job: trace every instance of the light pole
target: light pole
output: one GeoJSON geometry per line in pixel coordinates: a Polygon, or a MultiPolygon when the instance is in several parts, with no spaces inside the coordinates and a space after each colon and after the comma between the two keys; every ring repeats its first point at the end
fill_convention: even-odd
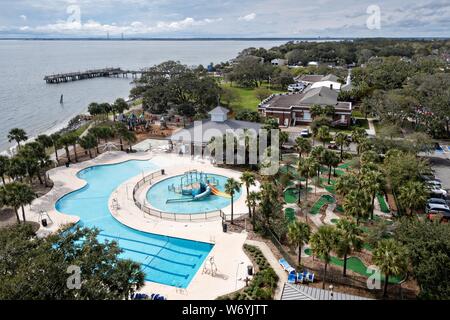
{"type": "Polygon", "coordinates": [[[241,265],[245,263],[243,262],[239,262],[237,265],[236,275],[235,286],[235,290],[237,290],[238,274],[240,264],[241,265]]]}
{"type": "Polygon", "coordinates": [[[334,289],[333,285],[330,285],[329,288],[331,292],[330,293],[331,300],[333,300],[334,292],[333,294],[333,289],[334,289]]]}

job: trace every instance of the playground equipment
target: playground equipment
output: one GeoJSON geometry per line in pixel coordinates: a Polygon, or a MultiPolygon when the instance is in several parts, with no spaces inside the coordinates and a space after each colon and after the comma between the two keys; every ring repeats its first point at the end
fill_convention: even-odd
{"type": "Polygon", "coordinates": [[[227,193],[222,192],[215,187],[219,185],[219,181],[214,177],[202,172],[196,170],[192,170],[184,173],[181,177],[181,181],[180,185],[176,186],[175,184],[168,186],[168,191],[183,195],[183,198],[168,199],[165,203],[186,202],[203,200],[211,194],[227,198],[232,198],[227,193]]]}

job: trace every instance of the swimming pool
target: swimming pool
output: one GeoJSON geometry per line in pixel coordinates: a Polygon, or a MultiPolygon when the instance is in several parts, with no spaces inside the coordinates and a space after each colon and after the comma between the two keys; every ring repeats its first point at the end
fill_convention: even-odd
{"type": "MultiPolygon", "coordinates": [[[[161,181],[152,186],[148,191],[146,197],[147,201],[155,208],[161,211],[180,214],[192,214],[205,213],[219,210],[231,205],[231,200],[229,197],[217,196],[212,194],[200,200],[194,201],[190,200],[189,197],[183,196],[172,189],[173,186],[177,187],[180,185],[183,175],[179,175],[161,181]],[[169,200],[181,200],[186,198],[185,202],[166,202],[169,200]]],[[[228,178],[224,176],[214,174],[206,173],[207,176],[210,181],[214,181],[214,187],[220,192],[226,192],[224,187],[228,178]]],[[[238,200],[241,195],[241,191],[234,194],[234,201],[238,200]]]]}
{"type": "Polygon", "coordinates": [[[143,232],[127,227],[116,220],[111,214],[108,207],[108,201],[112,192],[121,184],[135,176],[155,170],[159,168],[150,162],[133,160],[118,164],[89,167],[76,175],[87,182],[86,186],[65,196],[58,201],[55,206],[58,211],[66,214],[80,216],[79,225],[91,228],[95,227],[101,230],[98,240],[115,240],[124,251],[120,257],[126,259],[130,259],[141,264],[141,268],[145,273],[145,280],[149,281],[182,288],[187,287],[214,245],[211,244],[164,236],[143,232]]]}

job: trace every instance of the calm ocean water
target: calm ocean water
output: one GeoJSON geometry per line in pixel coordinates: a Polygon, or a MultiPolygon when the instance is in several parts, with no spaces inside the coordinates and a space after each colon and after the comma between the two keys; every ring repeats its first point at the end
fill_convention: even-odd
{"type": "Polygon", "coordinates": [[[216,63],[234,58],[242,50],[249,47],[262,47],[269,48],[283,43],[286,41],[11,41],[0,41],[0,68],[1,72],[0,84],[0,152],[10,147],[6,137],[9,130],[14,127],[25,128],[30,138],[45,132],[52,132],[64,127],[71,118],[86,111],[88,104],[94,101],[101,102],[111,102],[120,97],[127,97],[131,86],[131,78],[102,78],[58,84],[48,84],[42,79],[46,74],[81,71],[93,68],[120,67],[127,69],[140,69],[168,60],[176,60],[188,65],[216,63]],[[64,105],[60,104],[60,95],[64,94],[64,105]]]}

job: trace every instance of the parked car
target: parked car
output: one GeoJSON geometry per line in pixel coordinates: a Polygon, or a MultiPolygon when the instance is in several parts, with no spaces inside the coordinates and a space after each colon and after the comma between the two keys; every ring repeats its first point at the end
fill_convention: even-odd
{"type": "Polygon", "coordinates": [[[440,182],[432,180],[428,180],[430,181],[426,181],[426,184],[430,186],[435,187],[442,188],[442,186],[440,182]]]}
{"type": "Polygon", "coordinates": [[[441,183],[441,180],[438,178],[432,175],[421,175],[422,180],[426,182],[429,181],[436,181],[440,183],[441,183]]]}
{"type": "Polygon", "coordinates": [[[289,92],[300,92],[304,90],[305,86],[304,84],[300,83],[296,83],[294,84],[290,84],[287,89],[288,89],[289,92]]]}
{"type": "Polygon", "coordinates": [[[443,199],[439,198],[432,198],[428,199],[427,203],[434,204],[448,205],[447,201],[443,199]]]}
{"type": "Polygon", "coordinates": [[[302,131],[301,129],[300,136],[307,138],[305,137],[310,137],[311,133],[310,133],[309,129],[303,129],[302,131]]]}
{"type": "Polygon", "coordinates": [[[441,222],[446,222],[447,224],[450,220],[450,213],[446,212],[443,212],[435,211],[427,214],[427,218],[430,220],[435,220],[435,218],[437,215],[441,216],[441,222]]]}
{"type": "Polygon", "coordinates": [[[328,149],[337,150],[338,148],[338,147],[335,141],[331,141],[329,145],[328,144],[328,149]]]}
{"type": "Polygon", "coordinates": [[[447,191],[439,187],[435,186],[429,186],[430,188],[430,193],[433,195],[440,195],[438,196],[442,198],[442,197],[446,198],[447,196],[447,191]]]}
{"type": "Polygon", "coordinates": [[[446,212],[450,213],[450,209],[447,204],[442,204],[428,203],[426,206],[426,213],[435,212],[446,212]]]}

